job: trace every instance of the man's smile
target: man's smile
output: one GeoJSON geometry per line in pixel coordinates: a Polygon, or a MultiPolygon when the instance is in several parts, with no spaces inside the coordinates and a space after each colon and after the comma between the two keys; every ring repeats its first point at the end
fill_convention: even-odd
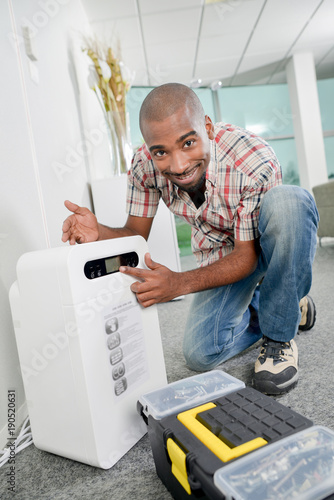
{"type": "Polygon", "coordinates": [[[165,172],[165,175],[170,178],[173,178],[178,181],[183,181],[188,182],[197,174],[198,168],[202,167],[200,162],[193,167],[187,171],[180,174],[171,172],[165,172]]]}

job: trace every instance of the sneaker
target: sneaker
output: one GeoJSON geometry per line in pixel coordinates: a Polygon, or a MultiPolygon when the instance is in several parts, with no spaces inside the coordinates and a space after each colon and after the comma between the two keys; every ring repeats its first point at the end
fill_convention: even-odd
{"type": "Polygon", "coordinates": [[[301,315],[301,320],[299,326],[299,330],[304,331],[310,330],[314,326],[316,318],[316,310],[314,302],[312,298],[308,294],[302,298],[299,304],[302,316],[301,315]]]}
{"type": "Polygon", "coordinates": [[[265,337],[261,349],[260,354],[255,364],[255,371],[253,379],[253,387],[263,393],[273,395],[282,394],[295,387],[298,381],[298,353],[297,346],[294,340],[287,342],[277,342],[265,337]]]}

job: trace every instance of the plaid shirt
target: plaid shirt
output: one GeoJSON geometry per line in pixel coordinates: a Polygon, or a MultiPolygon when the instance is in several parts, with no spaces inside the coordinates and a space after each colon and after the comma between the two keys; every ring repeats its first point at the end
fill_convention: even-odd
{"type": "Polygon", "coordinates": [[[180,217],[192,226],[192,249],[199,266],[207,265],[223,257],[233,250],[235,240],[250,241],[258,237],[258,217],[262,198],[267,190],[282,183],[281,167],[272,149],[264,140],[241,128],[231,125],[220,123],[215,125],[215,138],[211,143],[211,160],[207,170],[205,200],[198,209],[187,192],[183,191],[164,177],[154,166],[149,152],[145,144],[138,150],[133,159],[131,169],[128,174],[127,211],[130,215],[144,217],[155,217],[160,197],[174,214],[180,217]]]}

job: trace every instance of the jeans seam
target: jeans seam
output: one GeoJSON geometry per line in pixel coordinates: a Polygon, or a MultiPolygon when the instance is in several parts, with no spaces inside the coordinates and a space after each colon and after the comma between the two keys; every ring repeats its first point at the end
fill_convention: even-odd
{"type": "Polygon", "coordinates": [[[221,353],[222,351],[218,346],[219,327],[220,323],[220,319],[222,312],[223,308],[224,308],[227,301],[227,297],[229,296],[230,292],[231,289],[233,285],[231,284],[227,286],[227,289],[224,295],[221,305],[220,305],[218,314],[216,316],[214,332],[214,347],[217,354],[221,353]]]}

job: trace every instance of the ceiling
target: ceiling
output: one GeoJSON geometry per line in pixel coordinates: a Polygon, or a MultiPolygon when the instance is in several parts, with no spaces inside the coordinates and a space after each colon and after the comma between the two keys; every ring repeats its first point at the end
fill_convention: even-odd
{"type": "Polygon", "coordinates": [[[282,83],[286,81],[285,65],[292,54],[311,51],[314,55],[317,77],[321,79],[334,77],[334,0],[134,0],[81,0],[96,36],[116,47],[119,42],[124,63],[135,72],[133,85],[144,86],[155,86],[163,83],[175,81],[190,85],[200,79],[202,86],[215,85],[218,81],[224,86],[282,83]]]}

